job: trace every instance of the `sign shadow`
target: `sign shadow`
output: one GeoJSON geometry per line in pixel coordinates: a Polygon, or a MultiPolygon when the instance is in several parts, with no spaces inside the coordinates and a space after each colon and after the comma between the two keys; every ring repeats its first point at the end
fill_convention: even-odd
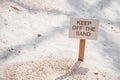
{"type": "Polygon", "coordinates": [[[77,61],[70,70],[71,71],[66,72],[63,76],[62,74],[61,76],[56,78],[55,80],[61,80],[73,75],[84,75],[90,70],[88,68],[80,67],[81,61],[77,61]]]}

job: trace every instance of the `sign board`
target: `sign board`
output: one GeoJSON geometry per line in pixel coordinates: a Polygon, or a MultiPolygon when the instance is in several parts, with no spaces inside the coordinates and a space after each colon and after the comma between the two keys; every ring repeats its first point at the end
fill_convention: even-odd
{"type": "Polygon", "coordinates": [[[75,18],[71,18],[70,21],[69,37],[72,38],[85,39],[89,39],[96,40],[97,39],[98,29],[99,21],[95,19],[87,19],[75,18]]]}

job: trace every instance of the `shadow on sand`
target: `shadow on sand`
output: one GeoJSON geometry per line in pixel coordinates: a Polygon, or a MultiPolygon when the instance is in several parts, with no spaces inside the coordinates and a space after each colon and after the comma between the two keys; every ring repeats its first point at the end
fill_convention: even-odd
{"type": "Polygon", "coordinates": [[[70,71],[67,72],[59,77],[58,77],[54,80],[61,80],[74,75],[84,75],[90,70],[88,68],[80,67],[81,62],[79,61],[77,62],[76,62],[70,70],[70,71]]]}

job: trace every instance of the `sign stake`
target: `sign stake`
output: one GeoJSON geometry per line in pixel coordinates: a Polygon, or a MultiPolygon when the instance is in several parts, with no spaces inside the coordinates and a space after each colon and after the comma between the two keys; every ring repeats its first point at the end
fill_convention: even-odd
{"type": "Polygon", "coordinates": [[[97,40],[98,28],[99,24],[99,20],[95,19],[90,19],[76,18],[71,18],[70,21],[69,36],[71,38],[81,39],[80,40],[79,46],[78,61],[84,61],[84,55],[85,49],[86,39],[95,40],[97,40]]]}
{"type": "Polygon", "coordinates": [[[85,46],[85,39],[80,39],[79,50],[78,62],[79,61],[83,61],[84,60],[84,56],[85,46]]]}

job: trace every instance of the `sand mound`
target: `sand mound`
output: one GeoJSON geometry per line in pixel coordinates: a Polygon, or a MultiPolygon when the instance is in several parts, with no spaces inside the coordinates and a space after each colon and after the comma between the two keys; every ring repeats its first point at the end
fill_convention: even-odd
{"type": "MultiPolygon", "coordinates": [[[[58,75],[66,72],[72,69],[72,68],[74,64],[75,60],[68,58],[67,60],[66,58],[62,59],[56,59],[52,57],[46,57],[48,58],[41,60],[43,61],[33,61],[21,63],[15,63],[8,65],[6,71],[5,76],[5,80],[54,80],[52,76],[54,75],[54,77],[58,75]]],[[[72,73],[71,71],[71,74],[67,74],[70,75],[76,71],[74,68],[72,73]]],[[[57,80],[60,78],[56,79],[57,80]]]]}

